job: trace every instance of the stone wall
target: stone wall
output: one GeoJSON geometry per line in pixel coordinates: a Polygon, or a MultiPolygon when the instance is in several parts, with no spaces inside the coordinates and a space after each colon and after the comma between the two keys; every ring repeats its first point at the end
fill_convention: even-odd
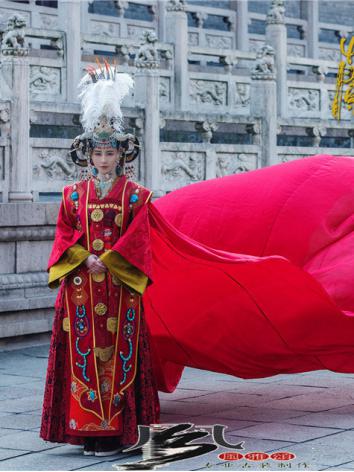
{"type": "Polygon", "coordinates": [[[58,204],[63,186],[78,179],[78,172],[67,154],[73,138],[81,132],[79,105],[76,86],[87,65],[95,63],[95,55],[118,60],[120,71],[135,75],[136,90],[123,102],[126,129],[139,137],[143,148],[139,160],[126,169],[127,176],[152,189],[156,198],[179,187],[203,180],[251,170],[319,153],[353,155],[353,113],[343,105],[340,122],[333,118],[331,109],[335,94],[340,38],[352,38],[354,1],[340,2],[338,8],[326,0],[216,1],[151,0],[107,1],[14,2],[3,0],[0,5],[1,56],[0,64],[0,337],[4,340],[33,333],[46,333],[50,328],[54,295],[46,286],[46,263],[54,233],[58,204]]]}

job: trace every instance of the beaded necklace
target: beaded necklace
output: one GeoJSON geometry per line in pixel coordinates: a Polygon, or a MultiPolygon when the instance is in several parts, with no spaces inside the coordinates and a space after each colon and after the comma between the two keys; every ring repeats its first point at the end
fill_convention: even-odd
{"type": "Polygon", "coordinates": [[[111,172],[106,174],[97,174],[99,175],[93,177],[96,191],[97,195],[99,199],[102,199],[108,194],[116,180],[117,180],[117,176],[114,177],[111,172]]]}

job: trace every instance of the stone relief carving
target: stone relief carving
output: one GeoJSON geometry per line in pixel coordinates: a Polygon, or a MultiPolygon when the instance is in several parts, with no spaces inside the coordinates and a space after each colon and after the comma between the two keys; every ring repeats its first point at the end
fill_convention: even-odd
{"type": "Polygon", "coordinates": [[[166,6],[166,10],[169,11],[186,11],[186,4],[185,0],[169,0],[166,6]]]}
{"type": "Polygon", "coordinates": [[[40,21],[43,28],[48,29],[58,29],[58,19],[57,17],[53,15],[49,15],[41,13],[40,14],[40,21]]]}
{"type": "Polygon", "coordinates": [[[4,180],[5,176],[5,172],[4,157],[4,147],[0,147],[0,179],[3,180],[4,180]]]}
{"type": "Polygon", "coordinates": [[[28,50],[25,46],[25,34],[26,20],[22,16],[18,14],[14,14],[8,18],[7,25],[4,33],[2,38],[1,45],[2,54],[4,55],[23,56],[28,55],[28,50]]]}
{"type": "Polygon", "coordinates": [[[98,22],[94,21],[96,22],[91,22],[92,28],[92,33],[98,35],[104,35],[110,37],[116,36],[118,33],[119,25],[113,23],[103,22],[98,22]]]}
{"type": "Polygon", "coordinates": [[[309,136],[313,137],[313,145],[317,147],[319,146],[322,136],[326,136],[327,132],[327,128],[320,126],[312,126],[314,127],[310,127],[306,128],[306,134],[309,136]]]}
{"type": "Polygon", "coordinates": [[[159,64],[158,58],[157,47],[157,43],[158,39],[155,32],[146,30],[143,34],[141,38],[141,42],[135,61],[135,66],[142,68],[142,67],[147,68],[157,68],[159,64]]]}
{"type": "Polygon", "coordinates": [[[124,12],[129,6],[129,5],[128,1],[124,0],[113,0],[113,2],[117,10],[118,14],[118,16],[122,17],[124,16],[124,12]]]}
{"type": "Polygon", "coordinates": [[[203,104],[203,105],[208,104],[220,106],[227,105],[227,83],[225,82],[204,80],[192,79],[190,81],[190,91],[189,93],[192,103],[203,104]]]}
{"type": "Polygon", "coordinates": [[[305,46],[302,45],[288,44],[287,49],[288,56],[297,57],[304,57],[305,55],[305,46]]]}
{"type": "Polygon", "coordinates": [[[149,31],[153,33],[154,33],[154,29],[150,29],[144,26],[130,25],[128,25],[127,28],[127,33],[129,38],[133,38],[136,39],[136,38],[141,36],[144,31],[149,31]]]}
{"type": "Polygon", "coordinates": [[[309,153],[307,154],[302,154],[296,153],[296,155],[292,154],[278,154],[279,161],[282,163],[288,162],[292,161],[296,159],[304,158],[311,155],[316,153],[311,152],[309,148],[309,153]]]}
{"type": "Polygon", "coordinates": [[[0,111],[0,122],[3,123],[7,123],[10,119],[10,112],[9,108],[5,108],[1,110],[0,111]]]}
{"type": "Polygon", "coordinates": [[[124,65],[125,64],[127,64],[131,56],[131,55],[135,54],[136,50],[137,49],[133,46],[125,45],[117,45],[115,49],[116,49],[116,53],[120,55],[122,57],[124,65]]]}
{"type": "Polygon", "coordinates": [[[162,153],[162,159],[161,172],[163,180],[167,187],[171,189],[171,183],[173,188],[179,187],[195,181],[203,180],[205,177],[205,170],[204,153],[179,151],[166,151],[162,153]]]}
{"type": "Polygon", "coordinates": [[[34,149],[33,151],[35,163],[33,167],[33,173],[34,177],[39,178],[44,177],[51,180],[74,180],[78,177],[78,172],[77,168],[66,151],[55,149],[34,149]]]}
{"type": "Polygon", "coordinates": [[[236,83],[235,86],[236,90],[235,91],[235,105],[238,109],[240,107],[243,108],[248,108],[250,104],[250,85],[245,83],[236,83]]]}
{"type": "Polygon", "coordinates": [[[274,58],[275,54],[274,49],[270,46],[265,44],[257,50],[255,63],[251,71],[251,78],[257,80],[275,80],[275,65],[274,58]]]}
{"type": "Polygon", "coordinates": [[[340,53],[339,48],[333,49],[320,47],[319,50],[319,59],[323,59],[325,60],[338,62],[341,58],[341,54],[340,53]]]}
{"type": "Polygon", "coordinates": [[[221,177],[237,173],[247,172],[251,170],[256,168],[257,154],[250,154],[240,153],[236,154],[226,153],[221,153],[217,155],[216,166],[216,177],[221,177]]]}
{"type": "Polygon", "coordinates": [[[284,0],[272,0],[271,6],[267,14],[266,21],[269,24],[281,24],[285,23],[285,9],[284,0]]]}
{"type": "Polygon", "coordinates": [[[298,111],[311,112],[320,110],[320,90],[310,89],[291,88],[291,86],[288,90],[289,105],[289,109],[294,111],[298,111]]]}
{"type": "Polygon", "coordinates": [[[213,132],[218,128],[216,121],[206,120],[202,122],[197,122],[195,126],[196,130],[201,134],[204,143],[210,143],[211,140],[213,136],[213,132]]]}
{"type": "Polygon", "coordinates": [[[319,81],[323,82],[325,79],[326,75],[329,71],[328,72],[328,67],[323,65],[314,65],[316,66],[312,66],[312,69],[313,73],[317,75],[319,79],[319,81]]]}
{"type": "Polygon", "coordinates": [[[160,77],[159,82],[159,96],[161,103],[169,103],[170,101],[170,79],[167,77],[160,77]]]}
{"type": "Polygon", "coordinates": [[[64,57],[64,42],[63,37],[59,37],[61,38],[55,38],[51,39],[50,44],[51,46],[57,50],[57,53],[59,57],[64,57]]]}
{"type": "Polygon", "coordinates": [[[250,39],[249,42],[249,48],[251,52],[258,53],[256,52],[260,49],[259,48],[265,45],[264,41],[250,39]]]}
{"type": "Polygon", "coordinates": [[[206,42],[206,46],[212,48],[227,49],[231,49],[233,48],[232,39],[231,37],[224,36],[220,36],[208,34],[206,34],[205,37],[206,42]]]}
{"type": "Polygon", "coordinates": [[[30,67],[30,91],[33,95],[37,93],[40,94],[59,95],[61,87],[60,86],[60,69],[44,66],[34,66],[36,65],[30,67]]]}
{"type": "MultiPolygon", "coordinates": [[[[333,119],[332,110],[332,105],[336,94],[336,90],[328,90],[328,103],[327,114],[328,118],[329,118],[333,119]]],[[[344,96],[342,96],[341,113],[341,119],[351,120],[352,114],[350,110],[348,110],[348,106],[344,101],[344,96]]]]}
{"type": "Polygon", "coordinates": [[[197,22],[197,26],[198,28],[202,28],[204,23],[208,17],[208,14],[205,12],[200,11],[196,12],[193,12],[193,17],[196,18],[197,22]]]}
{"type": "Polygon", "coordinates": [[[199,33],[195,32],[188,32],[188,42],[189,46],[199,46],[199,33]]]}

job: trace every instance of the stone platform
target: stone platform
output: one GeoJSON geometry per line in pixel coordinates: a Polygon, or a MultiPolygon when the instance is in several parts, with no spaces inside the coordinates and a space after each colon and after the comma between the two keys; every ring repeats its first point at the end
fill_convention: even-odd
{"type": "MultiPolygon", "coordinates": [[[[283,470],[354,470],[354,375],[321,371],[248,380],[195,369],[186,368],[177,390],[172,394],[160,393],[162,415],[161,422],[172,423],[190,422],[196,425],[212,425],[219,424],[227,426],[225,439],[234,444],[244,440],[244,453],[287,451],[297,455],[291,462],[269,459],[258,462],[244,459],[226,462],[219,459],[217,454],[231,450],[221,447],[207,454],[184,460],[173,462],[155,470],[283,470]]],[[[39,428],[48,349],[47,345],[0,353],[0,470],[100,470],[111,471],[121,464],[141,460],[142,456],[131,453],[120,454],[107,458],[83,456],[81,447],[44,442],[39,437],[39,428]]],[[[213,442],[211,436],[198,442],[213,442]]]]}

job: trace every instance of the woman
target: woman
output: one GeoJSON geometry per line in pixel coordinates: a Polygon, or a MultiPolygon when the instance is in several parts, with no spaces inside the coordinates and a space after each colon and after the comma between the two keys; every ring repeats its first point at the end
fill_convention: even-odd
{"type": "Polygon", "coordinates": [[[106,64],[106,71],[90,69],[80,83],[85,133],[76,138],[72,147],[73,160],[79,165],[90,168],[89,178],[65,187],[58,217],[55,240],[48,264],[50,288],[60,287],[55,307],[55,315],[50,349],[40,436],[45,440],[84,445],[84,454],[102,456],[115,454],[124,446],[134,444],[138,438],[137,424],[159,423],[160,406],[151,361],[148,329],[145,322],[141,296],[151,280],[151,258],[143,220],[152,192],[128,179],[124,173],[125,162],[133,160],[138,154],[137,139],[130,135],[122,135],[122,119],[120,104],[132,85],[132,79],[126,74],[117,74],[116,69],[106,64]],[[119,254],[120,250],[131,251],[136,259],[134,266],[119,254]],[[140,213],[138,228],[130,226],[140,213]]]}

